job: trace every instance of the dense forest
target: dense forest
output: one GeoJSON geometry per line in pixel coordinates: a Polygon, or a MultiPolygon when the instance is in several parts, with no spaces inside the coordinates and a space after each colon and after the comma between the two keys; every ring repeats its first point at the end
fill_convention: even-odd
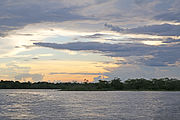
{"type": "Polygon", "coordinates": [[[139,91],[143,90],[162,91],[180,91],[180,80],[176,79],[162,78],[158,79],[154,79],[148,80],[143,78],[137,79],[129,79],[125,81],[121,81],[120,78],[114,78],[114,79],[110,81],[100,80],[96,83],[90,83],[86,81],[81,83],[75,82],[69,82],[63,83],[65,82],[57,83],[39,82],[32,83],[30,82],[9,81],[5,81],[1,80],[0,83],[0,89],[60,89],[66,91],[96,91],[103,90],[101,91],[125,90],[135,90],[139,91]]]}

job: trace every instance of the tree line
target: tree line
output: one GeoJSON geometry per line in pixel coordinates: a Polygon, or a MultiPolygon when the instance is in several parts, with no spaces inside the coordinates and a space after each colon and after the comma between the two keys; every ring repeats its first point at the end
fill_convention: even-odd
{"type": "Polygon", "coordinates": [[[155,79],[148,80],[143,78],[133,79],[129,79],[125,81],[123,81],[119,78],[114,78],[114,79],[110,81],[100,80],[96,83],[92,83],[87,81],[81,83],[75,82],[65,82],[57,83],[39,82],[33,82],[35,83],[29,82],[10,81],[2,80],[0,82],[0,89],[59,89],[67,91],[97,91],[102,90],[106,91],[121,90],[135,90],[139,91],[144,90],[161,91],[180,91],[180,80],[173,78],[165,78],[155,79]]]}

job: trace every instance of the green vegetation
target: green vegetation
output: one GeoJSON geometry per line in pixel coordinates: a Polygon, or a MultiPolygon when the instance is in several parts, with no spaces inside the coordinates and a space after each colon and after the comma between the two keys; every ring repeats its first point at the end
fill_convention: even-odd
{"type": "Polygon", "coordinates": [[[17,81],[5,81],[1,80],[0,83],[0,89],[60,89],[66,91],[105,91],[124,90],[135,90],[139,91],[144,90],[160,91],[158,90],[167,91],[180,91],[180,80],[176,79],[172,79],[166,78],[155,79],[147,80],[142,78],[140,79],[129,79],[123,82],[119,79],[121,78],[116,78],[110,81],[100,80],[99,81],[98,83],[88,83],[87,81],[82,83],[73,82],[63,83],[57,83],[39,82],[32,83],[30,82],[23,82],[21,83],[17,81]]]}

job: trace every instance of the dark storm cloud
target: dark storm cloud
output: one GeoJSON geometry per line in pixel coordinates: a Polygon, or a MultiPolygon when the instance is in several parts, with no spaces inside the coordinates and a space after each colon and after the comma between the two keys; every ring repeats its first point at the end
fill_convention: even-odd
{"type": "MultiPolygon", "coordinates": [[[[142,59],[138,59],[137,62],[140,62],[143,64],[150,66],[168,66],[168,64],[174,64],[178,61],[180,60],[180,53],[179,55],[180,48],[180,44],[177,44],[169,46],[165,45],[157,46],[152,46],[140,44],[110,44],[106,43],[90,42],[77,42],[73,43],[62,44],[50,43],[34,43],[34,44],[39,46],[52,48],[55,49],[65,49],[77,51],[89,51],[100,52],[107,56],[116,57],[128,57],[132,56],[141,57],[141,58],[142,59]],[[143,56],[147,56],[150,55],[154,57],[148,59],[144,58],[142,58],[143,56]]],[[[137,63],[136,62],[132,62],[135,63],[137,63]]]]}
{"type": "Polygon", "coordinates": [[[113,31],[124,33],[125,33],[129,34],[127,33],[140,34],[147,34],[152,35],[167,36],[180,36],[180,25],[163,24],[159,25],[154,25],[148,26],[138,27],[129,29],[119,28],[121,27],[111,25],[105,24],[105,27],[107,27],[111,29],[113,31]]]}

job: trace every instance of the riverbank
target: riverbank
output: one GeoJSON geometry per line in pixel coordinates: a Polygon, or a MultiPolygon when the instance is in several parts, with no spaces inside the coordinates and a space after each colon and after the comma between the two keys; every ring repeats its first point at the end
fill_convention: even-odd
{"type": "Polygon", "coordinates": [[[52,83],[44,82],[33,82],[35,83],[28,82],[10,81],[5,81],[1,80],[0,83],[0,89],[60,89],[63,91],[180,91],[180,80],[176,79],[172,79],[166,78],[155,79],[147,80],[142,78],[138,79],[129,79],[125,81],[121,81],[120,78],[117,78],[110,81],[100,80],[96,83],[81,82],[83,83],[71,82],[52,83]]]}

